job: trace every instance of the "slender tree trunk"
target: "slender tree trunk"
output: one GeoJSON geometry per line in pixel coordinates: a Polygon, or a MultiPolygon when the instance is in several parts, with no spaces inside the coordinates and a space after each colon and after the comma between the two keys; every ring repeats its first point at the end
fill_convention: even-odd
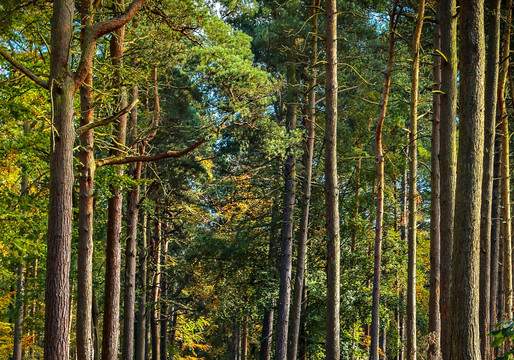
{"type": "Polygon", "coordinates": [[[408,273],[407,296],[407,352],[409,360],[415,360],[417,356],[416,331],[416,245],[417,226],[416,224],[417,203],[417,120],[419,69],[419,60],[420,38],[422,30],[425,6],[424,0],[418,2],[418,11],[416,21],[416,26],[413,38],[413,64],[410,111],[411,115],[410,123],[409,144],[409,225],[408,252],[408,273]]]}
{"type": "Polygon", "coordinates": [[[50,198],[48,216],[47,270],[46,275],[44,360],[51,360],[57,359],[62,360],[68,359],[69,353],[68,339],[69,335],[69,274],[71,253],[72,207],[72,190],[74,178],[73,169],[73,148],[75,137],[75,131],[73,126],[75,82],[69,69],[70,47],[73,31],[73,20],[74,0],[58,0],[53,3],[50,69],[50,81],[53,115],[53,124],[51,138],[50,169],[50,198]]]}
{"type": "MultiPolygon", "coordinates": [[[[94,130],[90,129],[79,136],[81,145],[79,154],[80,164],[79,226],[77,275],[77,360],[91,360],[93,356],[92,312],[93,304],[92,276],[93,266],[93,254],[94,248],[93,244],[94,184],[95,166],[94,151],[94,130]]],[[[94,122],[93,99],[93,78],[92,69],[90,68],[80,89],[81,113],[81,127],[94,122]]],[[[81,48],[83,52],[87,46],[85,30],[87,26],[92,24],[93,18],[90,0],[81,0],[81,22],[83,27],[81,31],[81,48]]]]}
{"type": "Polygon", "coordinates": [[[383,233],[384,192],[385,182],[384,157],[382,139],[382,132],[384,121],[386,116],[392,73],[395,39],[394,34],[396,21],[397,5],[395,1],[390,17],[389,26],[390,35],[389,40],[388,61],[385,76],[385,81],[381,99],[379,116],[376,129],[375,138],[375,152],[377,163],[376,219],[375,240],[373,289],[372,310],[370,357],[371,360],[379,360],[379,339],[380,321],[379,317],[380,297],[381,259],[381,252],[383,233]]]}
{"type": "Polygon", "coordinates": [[[453,225],[454,218],[456,175],[456,123],[457,101],[457,52],[456,48],[457,30],[456,0],[443,1],[439,0],[438,15],[442,41],[441,46],[441,51],[445,56],[441,65],[441,88],[442,94],[440,98],[441,105],[440,124],[440,172],[441,192],[440,196],[441,218],[440,231],[441,253],[441,290],[440,294],[441,338],[441,350],[443,359],[450,359],[451,340],[450,335],[450,315],[449,311],[450,297],[450,280],[452,257],[453,225]]]}
{"type": "MultiPolygon", "coordinates": [[[[102,353],[102,360],[113,360],[118,358],[119,343],[121,279],[121,250],[122,214],[123,192],[118,186],[111,186],[112,195],[108,203],[108,212],[106,258],[105,290],[102,353]]],[[[121,75],[125,30],[124,25],[114,32],[110,42],[110,52],[111,62],[115,69],[114,74],[115,83],[118,88],[119,94],[120,109],[126,108],[128,102],[126,91],[121,75]]],[[[127,113],[120,118],[117,128],[117,142],[115,156],[122,156],[126,139],[127,113]]],[[[115,4],[116,12],[121,13],[125,7],[124,0],[118,0],[115,4]]],[[[123,170],[121,166],[117,171],[118,176],[123,176],[123,170]]]]}
{"type": "Polygon", "coordinates": [[[326,33],[326,91],[325,136],[325,193],[327,244],[327,323],[326,356],[327,360],[340,360],[340,321],[339,317],[340,297],[340,248],[339,225],[339,193],[337,167],[337,94],[338,85],[337,74],[337,9],[336,0],[327,0],[325,7],[326,19],[325,23],[326,33]]]}
{"type": "MultiPolygon", "coordinates": [[[[127,193],[127,234],[125,254],[125,282],[124,305],[124,317],[122,355],[122,360],[132,360],[134,357],[134,337],[136,285],[137,233],[139,209],[139,185],[137,185],[127,193]]],[[[130,113],[129,119],[130,137],[133,143],[137,136],[137,128],[138,118],[137,107],[134,107],[130,113]]],[[[129,172],[133,179],[138,181],[141,177],[142,162],[130,164],[129,172]]],[[[138,99],[138,86],[136,85],[132,88],[131,95],[131,101],[132,103],[138,99]]],[[[133,149],[137,151],[137,143],[133,149]]]]}
{"type": "Polygon", "coordinates": [[[484,8],[483,0],[471,0],[460,4],[460,90],[460,126],[454,235],[451,284],[451,313],[455,314],[451,319],[452,359],[464,360],[481,358],[480,350],[478,305],[479,301],[479,255],[480,235],[479,231],[483,166],[484,126],[485,43],[484,38],[484,8]]]}
{"type": "MultiPolygon", "coordinates": [[[[495,139],[494,163],[493,170],[493,183],[492,212],[491,216],[492,220],[491,239],[491,254],[490,258],[491,262],[490,269],[490,298],[489,302],[490,308],[490,319],[489,328],[494,329],[495,324],[502,318],[498,316],[498,309],[497,305],[499,292],[500,288],[499,283],[500,261],[500,246],[501,222],[500,218],[501,212],[500,177],[500,153],[499,148],[500,146],[498,134],[495,139]]],[[[494,349],[490,349],[491,355],[494,354],[494,349]]]]}
{"type": "Polygon", "coordinates": [[[140,242],[139,263],[138,280],[138,284],[140,291],[138,299],[137,325],[136,329],[135,354],[135,360],[145,360],[146,330],[146,317],[147,313],[146,308],[147,284],[147,226],[148,218],[145,210],[142,219],[142,228],[140,242]]]}
{"type": "MultiPolygon", "coordinates": [[[[440,319],[440,223],[441,219],[440,208],[440,171],[439,162],[440,140],[440,95],[441,69],[441,58],[437,53],[434,57],[434,69],[433,67],[434,78],[433,111],[431,155],[431,189],[430,252],[430,287],[429,310],[429,337],[428,360],[441,360],[440,341],[441,326],[440,319]]],[[[440,51],[441,43],[440,25],[436,22],[434,49],[440,51]]]]}
{"type": "Polygon", "coordinates": [[[505,23],[504,38],[502,48],[497,94],[498,102],[498,113],[501,118],[500,123],[500,130],[502,142],[501,159],[502,216],[503,252],[503,283],[504,301],[503,320],[510,320],[512,317],[512,245],[511,232],[510,187],[510,152],[509,147],[510,139],[508,123],[508,117],[505,100],[505,90],[509,64],[510,46],[510,33],[512,0],[507,0],[506,8],[508,16],[505,23]]]}
{"type": "Polygon", "coordinates": [[[92,322],[93,344],[93,359],[98,360],[100,357],[100,341],[99,316],[99,312],[97,300],[93,290],[92,297],[92,322]]]}
{"type": "Polygon", "coordinates": [[[301,329],[299,339],[299,357],[298,355],[299,360],[307,360],[308,356],[308,351],[307,353],[308,348],[307,335],[308,337],[307,330],[307,325],[305,315],[307,312],[308,302],[306,282],[306,278],[304,276],[304,283],[302,289],[302,300],[301,315],[302,313],[301,320],[301,329]]]}
{"type": "MultiPolygon", "coordinates": [[[[276,347],[275,360],[285,360],[287,355],[287,344],[288,336],[291,289],[292,255],[293,217],[295,201],[295,158],[293,149],[288,148],[284,174],[285,180],[283,220],[281,234],[281,253],[280,276],[280,284],[278,305],[276,347]]],[[[297,109],[296,98],[291,91],[294,91],[289,89],[290,93],[288,97],[289,101],[287,105],[286,124],[288,133],[296,128],[296,111],[297,109]]],[[[290,74],[288,75],[291,85],[295,83],[295,69],[290,69],[290,74]]]]}
{"type": "Polygon", "coordinates": [[[311,193],[312,164],[314,149],[316,110],[316,86],[317,76],[315,67],[317,62],[317,11],[318,0],[311,0],[312,12],[311,10],[313,33],[314,33],[311,57],[312,72],[309,87],[310,89],[308,97],[309,105],[307,117],[305,119],[305,127],[307,131],[303,161],[305,171],[303,185],[303,190],[301,202],[301,211],[300,226],[298,238],[296,271],[295,276],[295,284],[291,312],[291,317],[290,336],[287,356],[289,360],[296,360],[297,355],[300,326],[301,307],[305,270],[307,250],[307,244],[309,221],[309,212],[311,193]]]}
{"type": "Polygon", "coordinates": [[[384,329],[382,329],[380,337],[379,346],[381,351],[380,354],[380,360],[386,360],[386,347],[387,343],[386,334],[386,330],[384,329]]]}
{"type": "Polygon", "coordinates": [[[480,335],[482,360],[489,360],[491,356],[489,332],[493,330],[490,326],[490,306],[491,248],[491,236],[493,188],[493,167],[495,140],[496,116],[497,97],[495,93],[498,86],[498,74],[500,31],[500,14],[501,0],[488,0],[488,14],[489,21],[487,55],[486,64],[487,68],[486,75],[485,93],[488,98],[485,102],[484,139],[484,152],[483,163],[484,171],[482,185],[482,197],[480,231],[480,307],[480,335]]]}
{"type": "MultiPolygon", "coordinates": [[[[154,264],[152,299],[151,330],[152,356],[152,360],[161,360],[160,353],[160,339],[159,308],[160,288],[161,268],[161,264],[160,262],[161,258],[162,244],[161,223],[160,219],[156,219],[155,224],[154,235],[152,240],[152,244],[154,264]]],[[[158,208],[157,207],[155,213],[158,217],[159,213],[158,208]]]]}
{"type": "Polygon", "coordinates": [[[241,360],[248,360],[248,318],[246,315],[243,319],[242,327],[243,327],[242,335],[241,348],[241,360]]]}
{"type": "Polygon", "coordinates": [[[167,301],[168,291],[168,286],[166,274],[166,269],[165,265],[169,242],[162,238],[163,243],[162,245],[161,264],[163,269],[161,272],[161,280],[160,284],[161,290],[161,300],[160,323],[160,352],[161,360],[167,360],[167,345],[168,336],[167,338],[168,328],[168,306],[167,301]]]}

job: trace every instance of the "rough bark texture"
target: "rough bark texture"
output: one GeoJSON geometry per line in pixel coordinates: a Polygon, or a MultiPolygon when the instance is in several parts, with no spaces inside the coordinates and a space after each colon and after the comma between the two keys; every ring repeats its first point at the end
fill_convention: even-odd
{"type": "MultiPolygon", "coordinates": [[[[134,335],[135,313],[136,281],[137,233],[139,209],[139,184],[127,192],[127,233],[125,255],[125,278],[124,301],[124,323],[123,330],[122,359],[127,360],[132,360],[134,356],[134,335]]],[[[129,118],[130,140],[134,141],[137,136],[137,106],[131,112],[129,118]]],[[[136,181],[141,178],[141,163],[135,163],[130,166],[129,172],[132,178],[136,181]]],[[[138,98],[138,88],[136,84],[132,89],[131,94],[131,98],[132,102],[138,98]]],[[[137,151],[137,143],[133,149],[137,151]]]]}
{"type": "MultiPolygon", "coordinates": [[[[498,114],[501,118],[500,123],[500,130],[502,142],[501,155],[502,219],[503,253],[503,282],[504,306],[502,320],[510,320],[512,317],[512,248],[511,229],[512,225],[511,221],[510,184],[510,152],[509,148],[510,138],[508,120],[508,116],[506,107],[505,90],[509,65],[510,43],[510,26],[505,26],[500,63],[498,86],[497,94],[498,102],[498,114]]],[[[506,25],[511,24],[511,13],[512,1],[508,0],[506,5],[507,13],[506,25]]]]}
{"type": "Polygon", "coordinates": [[[325,137],[325,176],[327,248],[327,325],[326,356],[327,360],[340,360],[340,321],[339,317],[340,297],[340,248],[339,225],[339,192],[337,170],[337,93],[338,86],[337,75],[337,9],[336,0],[327,0],[325,5],[326,51],[326,90],[325,137]]]}
{"type": "Polygon", "coordinates": [[[160,284],[161,296],[160,323],[160,354],[161,360],[167,360],[168,328],[168,306],[167,302],[168,290],[168,284],[166,274],[166,267],[165,269],[166,259],[165,261],[167,255],[169,242],[165,239],[163,239],[161,258],[161,265],[163,269],[162,271],[160,284]]]}
{"type": "Polygon", "coordinates": [[[379,360],[379,339],[380,321],[379,317],[380,297],[381,257],[381,251],[383,235],[384,190],[385,184],[384,163],[384,159],[382,139],[382,131],[384,122],[386,115],[391,81],[394,51],[394,43],[395,39],[394,34],[397,6],[395,1],[390,17],[389,28],[390,33],[389,38],[389,43],[388,60],[385,78],[375,136],[375,152],[377,164],[377,181],[376,204],[376,220],[374,258],[373,295],[372,302],[372,317],[370,333],[371,333],[370,356],[371,360],[379,360]]]}
{"type": "Polygon", "coordinates": [[[416,25],[413,38],[413,63],[410,110],[409,157],[409,225],[408,248],[408,272],[407,295],[407,356],[408,360],[415,360],[417,356],[417,348],[416,339],[417,335],[416,326],[416,245],[417,238],[416,235],[417,191],[417,120],[419,69],[419,60],[420,38],[422,30],[425,6],[424,0],[418,2],[418,9],[416,21],[416,25]]]}
{"type": "Polygon", "coordinates": [[[50,162],[50,200],[48,218],[48,231],[45,304],[45,327],[44,360],[64,360],[69,358],[69,294],[69,274],[71,253],[72,209],[72,190],[74,178],[73,169],[73,148],[75,137],[73,125],[74,106],[73,102],[75,87],[69,68],[70,47],[72,35],[74,0],[60,0],[54,2],[53,9],[51,36],[50,78],[53,113],[53,125],[50,162]]]}
{"type": "Polygon", "coordinates": [[[305,119],[305,127],[307,131],[303,161],[305,171],[303,183],[303,190],[301,202],[301,212],[300,225],[298,237],[297,256],[294,291],[293,295],[291,311],[291,324],[290,328],[288,352],[287,354],[288,360],[296,360],[299,340],[301,309],[307,250],[307,245],[311,191],[312,165],[314,150],[316,112],[316,87],[317,75],[315,66],[317,62],[317,8],[318,0],[311,0],[312,10],[313,45],[311,56],[311,60],[312,72],[309,84],[310,90],[308,97],[309,104],[307,117],[305,119]]]}
{"type": "MultiPolygon", "coordinates": [[[[439,162],[440,140],[440,95],[441,69],[441,58],[437,53],[434,57],[434,66],[433,70],[434,78],[433,108],[432,131],[431,156],[431,202],[430,225],[430,280],[429,315],[429,337],[428,360],[441,360],[440,341],[441,326],[440,319],[440,222],[441,218],[440,209],[440,171],[439,162]]],[[[440,51],[441,42],[440,29],[439,24],[436,22],[434,48],[440,51]]]]}
{"type": "Polygon", "coordinates": [[[440,179],[441,185],[440,203],[441,209],[440,239],[441,245],[441,283],[440,302],[441,324],[441,350],[443,359],[449,359],[451,346],[449,305],[450,301],[450,279],[451,269],[453,229],[455,200],[456,168],[456,123],[457,101],[457,55],[456,44],[457,29],[456,0],[439,1],[439,10],[438,15],[442,38],[441,51],[444,56],[441,66],[441,88],[442,94],[440,99],[441,103],[440,126],[440,167],[441,175],[440,179]]]}
{"type": "MultiPolygon", "coordinates": [[[[285,181],[283,218],[281,234],[281,253],[280,276],[280,284],[277,315],[276,347],[275,360],[285,360],[287,355],[287,346],[289,322],[289,316],[291,293],[292,252],[293,218],[295,199],[295,157],[293,153],[293,149],[288,149],[284,173],[285,181]]],[[[286,125],[288,132],[295,129],[296,125],[296,113],[297,107],[296,102],[296,98],[290,94],[289,99],[289,104],[287,104],[286,125]]],[[[294,82],[294,74],[288,78],[294,82]]]]}
{"type": "MultiPolygon", "coordinates": [[[[22,345],[23,329],[22,329],[24,314],[24,266],[19,266],[17,270],[17,278],[18,276],[16,287],[15,314],[14,332],[13,355],[13,360],[22,360],[22,345]]],[[[22,180],[22,194],[23,192],[23,178],[22,180]]],[[[24,176],[24,177],[26,181],[26,176],[24,176]]]]}
{"type": "MultiPolygon", "coordinates": [[[[160,318],[159,311],[160,288],[161,268],[162,233],[161,228],[161,222],[159,218],[155,222],[154,235],[152,238],[152,249],[153,253],[154,269],[152,289],[152,296],[151,325],[151,336],[152,356],[152,360],[161,360],[160,353],[160,326],[159,322],[160,318]]],[[[156,208],[155,214],[159,214],[159,209],[156,208]]]]}
{"type": "MultiPolygon", "coordinates": [[[[500,248],[501,218],[500,220],[501,208],[500,181],[500,154],[499,150],[500,144],[499,138],[497,133],[495,140],[494,162],[493,171],[493,187],[492,210],[491,216],[492,220],[491,239],[491,254],[490,258],[491,262],[490,273],[490,298],[489,302],[490,308],[490,329],[494,328],[495,324],[499,322],[501,318],[498,315],[498,309],[497,305],[499,297],[499,291],[500,289],[499,282],[501,271],[499,264],[500,262],[500,248]]],[[[490,349],[491,354],[495,353],[494,349],[490,349]]]]}
{"type": "Polygon", "coordinates": [[[486,65],[487,69],[486,74],[485,93],[488,98],[485,102],[484,137],[484,147],[482,193],[480,232],[480,306],[479,310],[480,324],[481,353],[484,360],[489,360],[491,357],[489,332],[495,329],[490,326],[490,307],[491,243],[493,180],[493,169],[497,100],[496,91],[498,84],[498,75],[500,28],[500,14],[501,0],[488,0],[489,23],[486,65]]]}
{"type": "Polygon", "coordinates": [[[484,126],[485,43],[484,36],[484,0],[471,0],[460,3],[460,102],[460,129],[457,174],[457,184],[451,281],[451,313],[454,314],[451,319],[451,358],[462,360],[481,360],[480,349],[478,308],[479,300],[479,256],[480,234],[480,211],[483,168],[484,126]]]}
{"type": "MultiPolygon", "coordinates": [[[[112,196],[108,202],[107,240],[106,251],[106,263],[103,338],[102,343],[102,360],[113,360],[118,358],[119,343],[121,280],[121,242],[123,191],[117,186],[111,186],[112,196]]],[[[122,84],[121,70],[123,54],[125,32],[124,25],[114,32],[110,42],[110,52],[111,62],[114,67],[114,82],[118,89],[119,107],[122,109],[128,105],[126,89],[122,84]]],[[[117,144],[114,152],[115,156],[121,155],[126,141],[127,113],[120,118],[117,128],[117,144]]],[[[122,12],[125,6],[124,0],[119,0],[115,3],[115,7],[118,12],[122,12]]],[[[119,168],[117,172],[118,176],[123,176],[123,169],[119,168]]]]}

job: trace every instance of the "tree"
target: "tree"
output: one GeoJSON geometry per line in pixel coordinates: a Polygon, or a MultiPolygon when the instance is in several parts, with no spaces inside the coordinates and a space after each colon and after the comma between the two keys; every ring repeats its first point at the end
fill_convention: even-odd
{"type": "Polygon", "coordinates": [[[340,249],[339,226],[339,191],[337,171],[337,97],[338,91],[337,68],[337,7],[336,0],[327,0],[325,7],[326,51],[326,82],[325,89],[326,93],[325,128],[325,187],[327,247],[327,318],[326,359],[331,360],[339,360],[340,354],[340,326],[339,321],[340,293],[340,249]]]}
{"type": "Polygon", "coordinates": [[[460,129],[458,159],[453,253],[451,278],[452,282],[451,295],[451,336],[452,342],[451,359],[481,359],[480,348],[478,315],[479,255],[480,234],[479,227],[483,165],[484,93],[485,58],[484,23],[484,2],[479,0],[461,3],[460,14],[460,80],[461,84],[460,101],[460,129]]]}

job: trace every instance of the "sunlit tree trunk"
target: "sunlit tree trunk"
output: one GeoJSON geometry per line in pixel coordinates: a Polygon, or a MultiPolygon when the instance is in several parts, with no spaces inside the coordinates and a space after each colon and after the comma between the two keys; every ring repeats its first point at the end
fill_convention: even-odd
{"type": "Polygon", "coordinates": [[[482,189],[484,133],[484,97],[485,65],[484,16],[484,0],[471,0],[460,3],[460,66],[459,139],[454,235],[451,280],[451,359],[468,360],[481,359],[480,348],[479,327],[487,324],[479,324],[479,273],[480,213],[482,189]]]}

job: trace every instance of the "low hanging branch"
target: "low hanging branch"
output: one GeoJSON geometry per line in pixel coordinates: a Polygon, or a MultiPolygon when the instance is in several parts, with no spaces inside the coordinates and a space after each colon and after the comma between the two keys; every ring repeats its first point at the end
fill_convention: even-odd
{"type": "Polygon", "coordinates": [[[76,135],[79,136],[88,131],[97,127],[107,125],[117,120],[124,115],[132,110],[136,105],[139,101],[137,98],[136,100],[126,107],[117,113],[107,118],[93,122],[83,126],[79,127],[76,131],[76,135]]]}
{"type": "Polygon", "coordinates": [[[115,157],[103,159],[98,160],[96,164],[97,167],[108,165],[118,165],[131,163],[138,162],[149,162],[156,161],[169,158],[179,158],[191,152],[200,146],[207,141],[207,138],[203,138],[189,147],[185,149],[181,150],[169,150],[162,153],[151,155],[130,156],[126,157],[115,157]]]}
{"type": "Polygon", "coordinates": [[[0,47],[0,55],[14,67],[25,75],[35,83],[48,90],[50,89],[50,86],[48,82],[43,80],[36,75],[26,67],[15,59],[10,55],[8,53],[6,50],[0,47]]]}

